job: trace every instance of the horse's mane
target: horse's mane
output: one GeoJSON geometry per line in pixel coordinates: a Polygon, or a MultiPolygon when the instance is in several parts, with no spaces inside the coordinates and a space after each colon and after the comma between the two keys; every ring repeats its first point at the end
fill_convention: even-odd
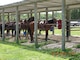
{"type": "Polygon", "coordinates": [[[56,23],[57,20],[54,18],[51,20],[49,20],[46,22],[50,24],[51,23],[56,23]]]}
{"type": "MultiPolygon", "coordinates": [[[[57,20],[54,18],[53,19],[46,21],[45,19],[44,23],[46,23],[51,24],[56,23],[57,20]]],[[[29,23],[33,21],[34,21],[34,17],[32,17],[28,19],[28,21],[29,23]]],[[[39,23],[40,23],[40,22],[39,21],[39,23]]]]}
{"type": "Polygon", "coordinates": [[[28,21],[29,23],[33,21],[34,21],[34,17],[32,17],[28,19],[28,21]]]}

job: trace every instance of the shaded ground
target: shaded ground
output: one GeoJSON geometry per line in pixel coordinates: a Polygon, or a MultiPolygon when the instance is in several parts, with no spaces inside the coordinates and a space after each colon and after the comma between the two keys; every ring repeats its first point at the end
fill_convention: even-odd
{"type": "MultiPolygon", "coordinates": [[[[61,36],[59,35],[49,35],[48,40],[52,42],[53,43],[40,47],[41,48],[45,48],[43,49],[52,48],[61,48],[62,46],[61,40],[62,40],[61,36]]],[[[80,48],[75,48],[74,46],[78,45],[79,43],[80,45],[80,37],[76,36],[70,36],[69,39],[70,42],[66,42],[65,48],[66,47],[67,48],[71,48],[76,52],[80,53],[80,48]]],[[[26,39],[24,40],[29,40],[27,42],[23,43],[20,44],[25,45],[33,44],[35,43],[30,43],[30,39],[24,37],[20,37],[21,40],[26,39]]],[[[44,41],[45,43],[44,37],[45,39],[45,35],[39,35],[38,37],[38,41],[39,43],[44,41]]],[[[15,41],[15,37],[5,37],[7,38],[9,42],[14,42],[15,41]]],[[[65,38],[65,40],[66,40],[66,39],[65,38]]]]}

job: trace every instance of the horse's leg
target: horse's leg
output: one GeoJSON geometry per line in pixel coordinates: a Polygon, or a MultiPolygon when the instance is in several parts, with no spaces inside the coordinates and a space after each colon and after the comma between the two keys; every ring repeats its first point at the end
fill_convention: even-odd
{"type": "Polygon", "coordinates": [[[2,36],[2,28],[1,30],[1,38],[2,36]]]}
{"type": "Polygon", "coordinates": [[[7,30],[7,37],[9,34],[9,30],[7,30]]]}
{"type": "Polygon", "coordinates": [[[39,35],[41,35],[41,30],[39,30],[39,35]]]}
{"type": "Polygon", "coordinates": [[[34,42],[33,37],[33,32],[29,29],[28,28],[29,35],[30,33],[31,43],[34,42]]]}
{"type": "Polygon", "coordinates": [[[31,43],[35,42],[34,41],[33,38],[33,32],[32,30],[30,34],[31,38],[31,43]]]}
{"type": "Polygon", "coordinates": [[[46,30],[45,40],[47,41],[48,39],[48,30],[46,30]]]}
{"type": "Polygon", "coordinates": [[[21,31],[19,28],[19,36],[21,31]]]}
{"type": "Polygon", "coordinates": [[[21,31],[19,28],[19,37],[21,41],[20,33],[21,31]]]}
{"type": "Polygon", "coordinates": [[[14,34],[14,30],[12,28],[12,37],[14,34]]]}
{"type": "Polygon", "coordinates": [[[12,36],[15,36],[16,34],[16,30],[14,29],[12,29],[12,36]]]}

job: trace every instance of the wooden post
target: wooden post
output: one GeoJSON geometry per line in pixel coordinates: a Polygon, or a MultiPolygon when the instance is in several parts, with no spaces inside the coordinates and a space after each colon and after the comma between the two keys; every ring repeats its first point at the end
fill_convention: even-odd
{"type": "Polygon", "coordinates": [[[39,13],[39,21],[40,19],[40,11],[39,13]]]}
{"type": "Polygon", "coordinates": [[[10,21],[9,14],[8,12],[8,17],[7,15],[8,21],[10,21]]]}
{"type": "MultiPolygon", "coordinates": [[[[54,18],[54,11],[52,11],[52,18],[54,18]]],[[[53,28],[52,34],[54,35],[54,25],[53,28]]]]}
{"type": "Polygon", "coordinates": [[[20,11],[18,11],[18,21],[20,21],[20,11]]]}
{"type": "Polygon", "coordinates": [[[62,50],[65,51],[65,27],[66,15],[66,7],[65,9],[66,4],[66,0],[62,0],[62,50]]]}
{"type": "Polygon", "coordinates": [[[5,34],[4,33],[5,29],[5,25],[4,21],[5,23],[4,18],[4,9],[3,7],[2,14],[2,40],[5,41],[5,34]]]}
{"type": "Polygon", "coordinates": [[[46,8],[46,20],[48,20],[48,8],[46,8]]]}
{"type": "Polygon", "coordinates": [[[38,29],[37,22],[38,22],[37,15],[37,2],[35,2],[34,5],[34,17],[35,15],[34,22],[34,35],[35,47],[38,48],[38,44],[37,37],[37,27],[38,29]]]}
{"type": "Polygon", "coordinates": [[[70,19],[69,21],[70,12],[68,8],[68,5],[66,8],[66,40],[69,41],[70,31],[70,19]]]}
{"type": "Polygon", "coordinates": [[[26,19],[29,19],[29,14],[28,12],[27,15],[28,18],[26,19]]]}
{"type": "Polygon", "coordinates": [[[1,12],[0,14],[0,23],[1,21],[1,12]]]}
{"type": "Polygon", "coordinates": [[[18,9],[18,5],[16,8],[16,43],[20,44],[19,43],[19,38],[18,40],[19,34],[19,28],[18,23],[19,17],[18,12],[19,14],[18,9]]]}
{"type": "Polygon", "coordinates": [[[30,17],[32,17],[32,9],[30,12],[30,17]]]}
{"type": "MultiPolygon", "coordinates": [[[[39,35],[41,35],[41,30],[39,30],[39,35]]],[[[39,22],[40,20],[40,11],[39,13],[39,22]]]]}

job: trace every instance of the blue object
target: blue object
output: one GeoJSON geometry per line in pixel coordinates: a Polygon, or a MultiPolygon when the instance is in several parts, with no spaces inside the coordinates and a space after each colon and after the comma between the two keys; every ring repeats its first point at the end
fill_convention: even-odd
{"type": "Polygon", "coordinates": [[[27,32],[26,34],[26,30],[23,34],[26,36],[27,32]]]}

